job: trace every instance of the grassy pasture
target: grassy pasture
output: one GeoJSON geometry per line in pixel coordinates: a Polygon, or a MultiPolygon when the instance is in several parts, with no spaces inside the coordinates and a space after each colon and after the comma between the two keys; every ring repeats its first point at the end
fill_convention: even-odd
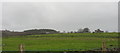
{"type": "Polygon", "coordinates": [[[109,48],[117,47],[118,43],[118,34],[116,33],[72,33],[66,34],[68,33],[64,33],[60,34],[52,34],[36,35],[20,36],[8,37],[4,37],[2,40],[3,47],[3,51],[19,51],[18,46],[21,44],[23,44],[25,49],[25,51],[80,51],[93,50],[99,48],[103,47],[102,46],[102,41],[106,41],[106,45],[108,49],[109,48]],[[114,45],[112,46],[109,45],[114,45]]]}

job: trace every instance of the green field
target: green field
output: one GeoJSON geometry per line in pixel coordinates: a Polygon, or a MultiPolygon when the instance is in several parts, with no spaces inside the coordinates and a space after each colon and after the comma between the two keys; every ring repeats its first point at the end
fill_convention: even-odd
{"type": "Polygon", "coordinates": [[[2,41],[3,47],[3,51],[19,51],[19,45],[22,44],[24,45],[24,50],[27,51],[84,51],[98,49],[102,47],[102,42],[105,41],[107,49],[108,48],[114,48],[119,46],[117,46],[118,44],[118,33],[68,33],[70,34],[66,33],[63,33],[59,34],[52,34],[36,35],[21,36],[7,37],[3,37],[2,41]],[[111,45],[113,46],[110,46],[111,45]]]}

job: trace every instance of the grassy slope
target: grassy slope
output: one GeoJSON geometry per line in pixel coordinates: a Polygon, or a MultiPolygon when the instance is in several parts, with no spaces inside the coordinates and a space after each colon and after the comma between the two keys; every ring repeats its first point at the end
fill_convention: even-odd
{"type": "Polygon", "coordinates": [[[26,51],[47,51],[51,50],[56,51],[62,51],[67,49],[68,50],[74,50],[72,49],[77,50],[84,50],[82,51],[87,50],[89,50],[97,48],[101,48],[102,42],[102,41],[106,41],[106,43],[107,47],[111,47],[109,45],[117,46],[118,44],[117,38],[115,38],[119,36],[118,35],[117,33],[94,33],[96,34],[88,33],[74,33],[72,34],[53,34],[37,35],[33,35],[22,37],[11,37],[3,38],[3,44],[5,44],[3,47],[3,51],[17,51],[19,50],[18,47],[19,49],[18,45],[23,44],[25,48],[26,51]]]}
{"type": "Polygon", "coordinates": [[[2,37],[0,37],[0,51],[2,51],[2,37]]]}

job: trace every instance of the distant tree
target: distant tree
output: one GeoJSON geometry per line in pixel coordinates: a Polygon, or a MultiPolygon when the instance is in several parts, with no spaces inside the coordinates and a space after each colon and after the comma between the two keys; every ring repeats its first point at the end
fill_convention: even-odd
{"type": "Polygon", "coordinates": [[[80,33],[83,33],[83,29],[80,29],[76,32],[80,33]]]}
{"type": "Polygon", "coordinates": [[[96,32],[94,33],[103,33],[105,31],[100,31],[102,30],[98,29],[94,31],[96,32]]]}
{"type": "Polygon", "coordinates": [[[72,30],[70,33],[74,33],[72,30]]]}
{"type": "Polygon", "coordinates": [[[88,28],[84,28],[83,31],[83,33],[90,33],[90,29],[88,28]]]}
{"type": "Polygon", "coordinates": [[[74,33],[77,33],[75,30],[74,33]]]}
{"type": "Polygon", "coordinates": [[[48,34],[59,33],[58,31],[51,29],[33,29],[29,30],[26,30],[23,32],[34,35],[35,34],[48,34]]]}

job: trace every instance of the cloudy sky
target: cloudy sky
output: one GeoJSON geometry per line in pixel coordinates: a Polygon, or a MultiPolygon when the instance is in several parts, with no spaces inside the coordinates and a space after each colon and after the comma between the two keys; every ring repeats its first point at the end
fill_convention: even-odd
{"type": "Polygon", "coordinates": [[[4,2],[2,6],[2,17],[3,15],[2,24],[2,29],[6,29],[10,30],[21,31],[28,29],[33,29],[37,28],[38,29],[44,28],[54,29],[62,31],[75,31],[81,28],[83,28],[87,27],[91,29],[91,31],[92,31],[99,28],[105,31],[118,31],[118,6],[117,2],[4,2]]]}

